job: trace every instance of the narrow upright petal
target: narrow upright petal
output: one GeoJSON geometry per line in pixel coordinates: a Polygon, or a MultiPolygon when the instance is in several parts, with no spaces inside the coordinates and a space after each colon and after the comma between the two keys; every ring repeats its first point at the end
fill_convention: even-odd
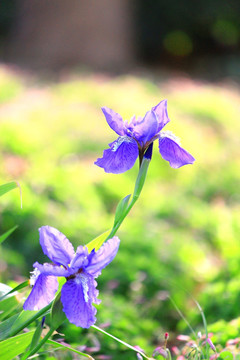
{"type": "Polygon", "coordinates": [[[104,169],[108,173],[112,173],[117,174],[122,173],[132,168],[139,154],[138,150],[138,146],[135,140],[127,136],[121,136],[117,140],[110,144],[110,149],[104,150],[102,158],[98,158],[95,164],[104,169]]]}
{"type": "Polygon", "coordinates": [[[100,249],[93,255],[89,264],[86,268],[87,272],[94,277],[96,277],[100,274],[102,269],[104,268],[113,260],[117,253],[119,246],[120,242],[119,237],[115,236],[111,239],[110,239],[100,247],[100,249]]]}
{"type": "Polygon", "coordinates": [[[159,149],[160,153],[164,160],[165,160],[169,162],[171,167],[174,168],[178,168],[184,165],[188,164],[192,164],[195,160],[193,156],[185,150],[176,142],[170,138],[168,137],[160,137],[159,140],[159,149]]]}
{"type": "Polygon", "coordinates": [[[98,304],[99,302],[97,299],[98,292],[95,288],[97,284],[93,277],[90,275],[82,272],[73,279],[68,280],[62,287],[61,300],[63,305],[63,309],[69,321],[77,326],[84,328],[88,328],[95,323],[96,319],[95,314],[96,314],[96,310],[92,303],[98,304]]]}
{"type": "Polygon", "coordinates": [[[102,110],[108,124],[117,134],[121,136],[125,135],[124,128],[124,123],[122,117],[117,113],[111,109],[106,107],[102,107],[102,110]]]}
{"type": "Polygon", "coordinates": [[[37,279],[34,285],[30,294],[26,300],[23,306],[24,311],[25,310],[32,310],[36,311],[41,309],[49,304],[54,298],[56,292],[58,288],[58,282],[56,277],[54,276],[47,276],[40,274],[37,279]]]}
{"type": "Polygon", "coordinates": [[[158,121],[156,115],[154,111],[148,111],[145,115],[143,119],[142,119],[134,126],[133,131],[133,137],[138,141],[143,144],[144,144],[151,140],[157,133],[158,125],[158,121]]]}
{"type": "Polygon", "coordinates": [[[88,262],[88,251],[87,247],[79,246],[78,247],[76,253],[74,257],[71,262],[70,266],[71,270],[77,272],[81,267],[85,266],[88,262]]]}
{"type": "Polygon", "coordinates": [[[48,256],[51,261],[58,265],[63,265],[67,267],[74,255],[74,249],[72,245],[66,237],[66,236],[56,229],[52,227],[48,226],[44,226],[39,229],[40,237],[40,243],[42,247],[44,254],[48,256]]]}
{"type": "Polygon", "coordinates": [[[162,129],[170,120],[168,116],[167,107],[167,100],[162,100],[159,104],[153,107],[152,109],[155,113],[157,117],[158,121],[158,128],[157,132],[161,131],[162,129]]]}

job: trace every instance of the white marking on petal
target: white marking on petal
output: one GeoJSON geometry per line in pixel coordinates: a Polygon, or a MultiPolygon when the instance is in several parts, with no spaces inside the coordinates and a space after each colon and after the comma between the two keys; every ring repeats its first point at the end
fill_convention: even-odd
{"type": "Polygon", "coordinates": [[[88,294],[89,288],[88,283],[88,279],[86,275],[85,277],[85,275],[81,273],[76,275],[75,281],[77,284],[81,284],[83,288],[83,291],[85,302],[88,302],[89,298],[88,294]]]}
{"type": "Polygon", "coordinates": [[[114,152],[118,151],[117,150],[123,142],[133,142],[133,140],[128,136],[123,136],[119,137],[117,141],[113,144],[112,151],[114,152]]]}
{"type": "Polygon", "coordinates": [[[173,132],[166,130],[168,131],[161,131],[159,137],[160,139],[166,137],[174,141],[179,145],[181,145],[180,140],[180,138],[179,138],[172,133],[173,132]]]}
{"type": "Polygon", "coordinates": [[[39,275],[40,275],[40,271],[36,268],[33,268],[35,269],[31,272],[29,273],[31,274],[30,279],[30,286],[32,286],[32,288],[35,284],[39,275]]]}

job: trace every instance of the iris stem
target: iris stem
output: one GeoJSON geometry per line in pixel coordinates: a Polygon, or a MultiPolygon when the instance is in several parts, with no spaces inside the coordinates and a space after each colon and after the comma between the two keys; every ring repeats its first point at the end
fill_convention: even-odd
{"type": "Polygon", "coordinates": [[[91,327],[104,334],[110,337],[120,343],[139,354],[146,359],[151,359],[148,356],[141,351],[137,349],[131,345],[114,336],[115,335],[112,335],[104,330],[95,325],[92,325],[91,327]]]}
{"type": "Polygon", "coordinates": [[[128,206],[125,211],[123,211],[122,215],[119,219],[113,226],[112,230],[111,231],[107,237],[106,240],[110,239],[114,236],[121,225],[123,221],[126,217],[138,199],[140,195],[145,182],[149,164],[151,160],[144,157],[143,158],[138,174],[135,185],[134,191],[131,202],[128,206]]]}

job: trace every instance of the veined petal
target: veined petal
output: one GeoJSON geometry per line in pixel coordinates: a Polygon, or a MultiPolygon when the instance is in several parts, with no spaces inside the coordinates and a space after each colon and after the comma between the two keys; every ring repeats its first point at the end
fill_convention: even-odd
{"type": "Polygon", "coordinates": [[[121,136],[117,140],[110,144],[110,149],[104,150],[102,158],[98,158],[95,164],[104,169],[108,173],[112,173],[117,174],[122,173],[132,168],[139,154],[138,150],[138,146],[135,140],[127,136],[121,136]]]}
{"type": "Polygon", "coordinates": [[[56,229],[52,227],[48,226],[44,226],[39,229],[40,237],[40,243],[42,247],[44,254],[48,256],[51,261],[58,265],[64,265],[66,268],[71,261],[74,255],[74,249],[72,245],[65,235],[56,229]]]}
{"type": "Polygon", "coordinates": [[[117,113],[111,109],[106,107],[102,107],[102,110],[108,124],[117,134],[121,136],[125,134],[124,129],[124,123],[122,117],[117,113]]]}
{"type": "Polygon", "coordinates": [[[192,164],[195,160],[193,156],[185,150],[176,142],[172,139],[166,136],[160,136],[159,139],[159,149],[160,153],[164,160],[169,161],[171,167],[174,168],[178,168],[184,165],[188,164],[192,164]]]}
{"type": "Polygon", "coordinates": [[[77,326],[84,328],[88,328],[95,323],[96,319],[95,314],[96,314],[96,310],[92,303],[99,303],[98,299],[97,301],[98,292],[96,288],[97,283],[91,275],[84,273],[80,273],[73,279],[69,280],[63,285],[61,295],[61,300],[63,305],[63,309],[69,321],[77,326]]]}
{"type": "Polygon", "coordinates": [[[89,264],[85,269],[90,274],[94,277],[96,277],[100,274],[102,269],[104,268],[113,260],[117,253],[119,246],[120,242],[119,237],[115,236],[111,239],[110,239],[100,247],[100,249],[93,255],[89,264]]]}
{"type": "Polygon", "coordinates": [[[36,311],[41,309],[49,304],[54,298],[56,292],[58,288],[58,282],[56,277],[54,276],[46,276],[42,274],[40,274],[37,279],[34,286],[33,287],[31,292],[25,302],[23,306],[24,311],[25,310],[32,310],[36,311]]]}
{"type": "Polygon", "coordinates": [[[168,116],[167,107],[167,100],[162,100],[159,104],[153,107],[152,109],[155,113],[157,117],[158,121],[158,128],[157,132],[159,132],[170,120],[168,116]]]}
{"type": "Polygon", "coordinates": [[[157,133],[158,131],[158,122],[157,117],[154,111],[148,111],[145,115],[143,119],[136,124],[133,129],[133,137],[138,141],[143,143],[144,144],[151,140],[157,133]]]}
{"type": "Polygon", "coordinates": [[[56,276],[56,277],[61,276],[66,277],[72,274],[73,272],[70,271],[70,270],[60,266],[52,264],[47,263],[43,264],[38,264],[40,263],[36,262],[33,265],[33,267],[38,269],[41,274],[45,275],[49,275],[56,276]]]}

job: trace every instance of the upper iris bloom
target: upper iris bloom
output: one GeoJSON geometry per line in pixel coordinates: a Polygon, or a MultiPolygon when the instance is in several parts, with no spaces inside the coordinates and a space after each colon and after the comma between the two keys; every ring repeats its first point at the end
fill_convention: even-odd
{"type": "Polygon", "coordinates": [[[137,118],[134,116],[129,123],[123,120],[120,115],[107,107],[103,107],[102,110],[109,125],[119,136],[117,140],[109,144],[110,149],[104,150],[102,158],[98,158],[95,164],[103,168],[108,173],[122,173],[132,168],[138,156],[141,164],[144,154],[152,142],[157,139],[159,140],[159,151],[164,160],[168,160],[172,168],[178,168],[187,164],[192,164],[195,160],[191,154],[190,154],[180,146],[179,139],[169,131],[161,131],[170,120],[167,111],[167,100],[164,100],[147,112],[145,116],[137,118]]]}
{"type": "Polygon", "coordinates": [[[87,328],[94,324],[96,320],[95,316],[96,310],[92,303],[99,304],[98,295],[98,290],[96,290],[97,283],[94,279],[101,274],[101,270],[107,266],[114,258],[118,250],[120,240],[116,236],[108,240],[98,251],[92,250],[89,255],[87,247],[79,246],[75,253],[72,245],[66,237],[55,228],[48,226],[44,226],[39,229],[40,235],[40,241],[44,254],[48,256],[53,263],[46,263],[42,265],[37,262],[33,263],[34,269],[30,281],[33,288],[23,306],[24,310],[38,310],[46,306],[53,300],[58,287],[58,282],[57,277],[61,276],[65,277],[67,281],[63,286],[61,292],[61,300],[65,314],[69,321],[74,324],[83,328],[87,328]]]}

